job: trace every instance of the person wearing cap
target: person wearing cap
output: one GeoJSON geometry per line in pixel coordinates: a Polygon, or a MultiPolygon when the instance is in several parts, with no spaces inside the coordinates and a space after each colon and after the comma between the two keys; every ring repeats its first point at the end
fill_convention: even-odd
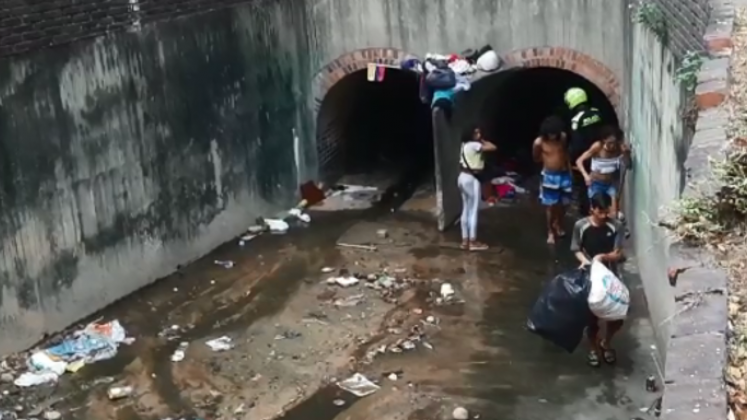
{"type": "MultiPolygon", "coordinates": [[[[572,87],[565,92],[564,100],[571,114],[569,153],[570,162],[575,163],[598,140],[603,123],[603,119],[600,111],[589,103],[587,93],[582,88],[572,87]]],[[[574,164],[573,169],[573,182],[579,201],[579,209],[582,216],[587,216],[589,212],[589,200],[586,182],[581,171],[574,164]]],[[[590,165],[590,161],[586,161],[585,165],[590,165]]],[[[588,166],[587,172],[592,169],[588,166]]]]}

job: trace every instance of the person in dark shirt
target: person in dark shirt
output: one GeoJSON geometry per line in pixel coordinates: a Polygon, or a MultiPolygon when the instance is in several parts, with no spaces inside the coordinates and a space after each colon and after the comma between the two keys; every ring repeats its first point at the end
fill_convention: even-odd
{"type": "MultiPolygon", "coordinates": [[[[597,141],[600,140],[600,131],[603,125],[603,119],[600,111],[589,104],[588,97],[584,90],[576,86],[567,90],[564,96],[564,100],[570,111],[571,117],[570,131],[569,154],[570,161],[573,163],[597,141]]],[[[589,214],[587,187],[583,176],[574,165],[574,188],[576,189],[579,202],[580,215],[585,216],[589,214]]],[[[586,167],[588,172],[591,167],[586,167]]]]}
{"type": "MultiPolygon", "coordinates": [[[[602,193],[594,195],[590,201],[590,215],[579,220],[574,227],[571,242],[571,250],[583,267],[588,267],[593,260],[601,262],[613,272],[617,273],[617,264],[622,258],[622,247],[623,237],[621,225],[616,220],[609,217],[609,211],[611,204],[611,197],[602,193]]],[[[588,358],[589,365],[596,367],[600,365],[600,355],[607,364],[613,364],[616,360],[616,353],[610,346],[611,339],[622,328],[623,320],[605,322],[605,333],[603,339],[599,338],[600,326],[599,318],[592,315],[587,328],[587,335],[591,348],[588,358]]]]}

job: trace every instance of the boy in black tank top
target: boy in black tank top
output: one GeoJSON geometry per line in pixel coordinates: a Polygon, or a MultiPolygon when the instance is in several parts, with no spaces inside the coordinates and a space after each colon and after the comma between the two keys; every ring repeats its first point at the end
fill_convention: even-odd
{"type": "MultiPolygon", "coordinates": [[[[595,194],[590,201],[590,215],[579,220],[574,226],[571,243],[571,249],[582,266],[590,265],[593,259],[603,263],[612,271],[617,273],[617,265],[622,259],[623,231],[620,225],[616,220],[609,217],[609,211],[611,204],[611,197],[605,194],[595,194]]],[[[616,353],[610,346],[610,341],[623,325],[623,320],[605,322],[605,333],[604,338],[599,338],[599,319],[592,315],[587,328],[587,336],[590,342],[591,350],[588,356],[588,363],[592,366],[596,367],[600,365],[600,356],[609,364],[616,362],[616,353]]]]}

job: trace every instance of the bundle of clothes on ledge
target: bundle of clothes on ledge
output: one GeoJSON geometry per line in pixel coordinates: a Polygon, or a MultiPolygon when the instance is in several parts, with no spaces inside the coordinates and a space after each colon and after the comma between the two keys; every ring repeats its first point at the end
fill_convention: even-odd
{"type": "Polygon", "coordinates": [[[451,119],[456,93],[463,91],[467,91],[471,88],[470,76],[478,72],[490,73],[499,70],[503,64],[500,58],[489,44],[477,50],[467,50],[459,54],[440,55],[431,53],[427,54],[424,61],[414,58],[406,58],[401,65],[402,69],[414,71],[420,73],[420,98],[425,103],[430,103],[432,108],[440,108],[444,113],[447,119],[451,119]]]}

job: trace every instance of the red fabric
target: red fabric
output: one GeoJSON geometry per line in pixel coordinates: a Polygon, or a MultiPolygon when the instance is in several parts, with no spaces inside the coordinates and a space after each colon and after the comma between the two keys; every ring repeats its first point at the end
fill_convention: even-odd
{"type": "Polygon", "coordinates": [[[500,185],[495,185],[495,189],[497,194],[499,198],[502,198],[512,193],[515,193],[515,189],[511,185],[507,184],[498,184],[500,185]]]}

